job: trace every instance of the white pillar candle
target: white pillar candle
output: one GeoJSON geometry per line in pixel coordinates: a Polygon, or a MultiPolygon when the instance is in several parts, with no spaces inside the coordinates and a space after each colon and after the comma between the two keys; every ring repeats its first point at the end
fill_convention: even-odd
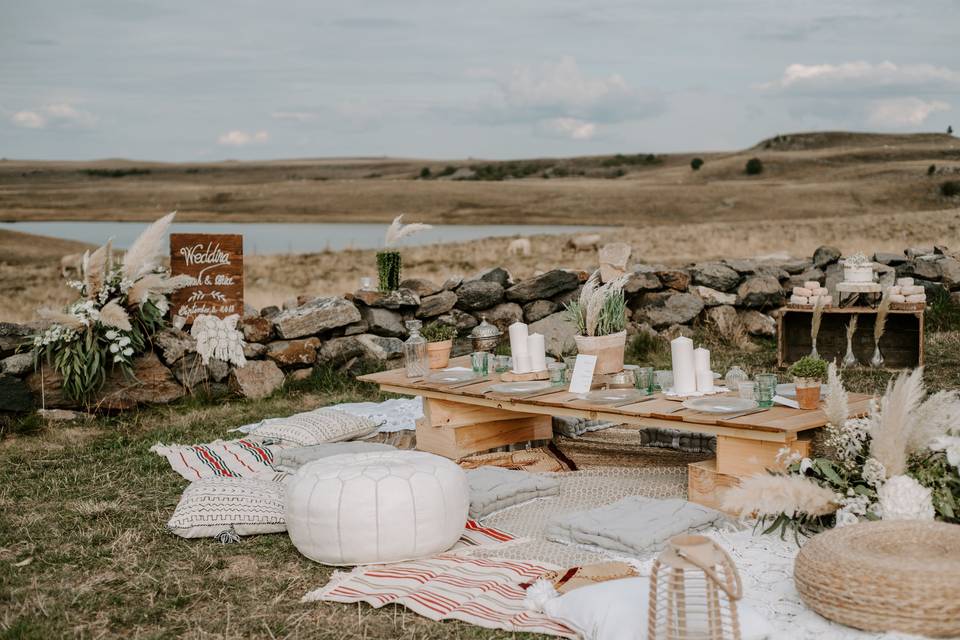
{"type": "Polygon", "coordinates": [[[528,327],[525,323],[519,322],[514,322],[508,329],[511,351],[513,362],[513,371],[516,373],[528,373],[530,370],[530,365],[528,345],[528,327]]]}
{"type": "Polygon", "coordinates": [[[530,365],[531,371],[543,371],[547,369],[545,354],[545,344],[544,335],[537,333],[529,334],[527,342],[530,360],[530,365]]]}
{"type": "Polygon", "coordinates": [[[708,370],[698,370],[696,373],[696,379],[697,391],[704,393],[712,393],[714,390],[713,379],[713,372],[708,370]]]}
{"type": "Polygon", "coordinates": [[[513,372],[518,374],[529,373],[532,371],[530,358],[529,354],[526,353],[512,356],[513,368],[513,372]]]}
{"type": "Polygon", "coordinates": [[[678,394],[688,394],[696,391],[696,384],[693,341],[689,338],[681,336],[671,341],[671,349],[674,391],[678,394]]]}

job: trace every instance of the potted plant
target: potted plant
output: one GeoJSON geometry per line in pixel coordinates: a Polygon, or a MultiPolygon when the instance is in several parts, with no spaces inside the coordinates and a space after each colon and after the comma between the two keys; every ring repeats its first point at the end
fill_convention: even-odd
{"type": "Polygon", "coordinates": [[[395,290],[399,287],[402,265],[400,253],[395,249],[391,248],[400,240],[417,232],[432,228],[432,225],[417,223],[402,225],[402,213],[394,219],[385,236],[385,248],[376,254],[379,290],[384,293],[395,290]]]}
{"type": "Polygon", "coordinates": [[[844,275],[844,282],[867,283],[873,282],[874,267],[873,262],[860,252],[842,260],[844,275]]]}
{"type": "Polygon", "coordinates": [[[427,341],[427,348],[428,360],[430,369],[441,369],[448,366],[449,360],[453,345],[453,339],[457,333],[456,327],[435,322],[423,328],[421,334],[427,341]]]}
{"type": "Polygon", "coordinates": [[[616,373],[623,370],[624,353],[626,340],[626,305],[623,289],[627,277],[622,277],[605,284],[600,284],[600,271],[595,271],[585,284],[578,300],[571,301],[566,306],[567,314],[577,328],[576,343],[579,354],[598,356],[594,374],[616,373]]]}
{"type": "Polygon", "coordinates": [[[792,365],[789,372],[793,377],[796,389],[796,397],[800,408],[808,410],[818,409],[821,392],[821,385],[826,377],[828,367],[827,362],[817,357],[807,356],[802,358],[792,365]]]}

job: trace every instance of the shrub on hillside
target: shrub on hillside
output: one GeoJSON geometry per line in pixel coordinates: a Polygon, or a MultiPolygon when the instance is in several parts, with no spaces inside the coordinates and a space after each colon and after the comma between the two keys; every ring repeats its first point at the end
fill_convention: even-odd
{"type": "Polygon", "coordinates": [[[935,174],[936,170],[936,166],[935,164],[931,164],[928,168],[927,173],[928,176],[931,176],[935,174]]]}
{"type": "Polygon", "coordinates": [[[691,160],[690,165],[692,170],[697,171],[703,166],[704,162],[700,157],[696,157],[691,160]]]}
{"type": "Polygon", "coordinates": [[[758,175],[762,173],[764,169],[762,161],[758,158],[755,157],[748,160],[745,166],[745,171],[747,175],[758,175]]]}
{"type": "Polygon", "coordinates": [[[950,198],[960,196],[960,181],[952,180],[947,180],[940,185],[940,192],[943,197],[950,198]]]}
{"type": "Polygon", "coordinates": [[[420,172],[419,177],[422,179],[429,179],[431,176],[431,171],[429,167],[423,167],[420,172]]]}

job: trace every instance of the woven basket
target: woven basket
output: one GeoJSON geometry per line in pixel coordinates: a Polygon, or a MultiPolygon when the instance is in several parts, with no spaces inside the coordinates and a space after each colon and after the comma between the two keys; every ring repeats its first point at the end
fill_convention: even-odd
{"type": "Polygon", "coordinates": [[[898,631],[937,637],[960,636],[960,526],[936,522],[889,521],[861,523],[831,530],[815,536],[804,545],[796,559],[794,575],[797,589],[806,604],[822,616],[849,626],[870,631],[898,631]]]}

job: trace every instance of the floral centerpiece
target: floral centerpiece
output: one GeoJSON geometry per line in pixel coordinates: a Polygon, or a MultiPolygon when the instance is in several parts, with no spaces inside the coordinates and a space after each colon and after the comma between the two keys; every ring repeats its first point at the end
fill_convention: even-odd
{"type": "Polygon", "coordinates": [[[792,528],[798,533],[813,533],[829,527],[846,525],[863,520],[895,519],[938,520],[960,524],[960,392],[953,389],[926,396],[922,379],[922,368],[901,375],[889,384],[885,395],[872,407],[869,416],[849,418],[847,394],[835,367],[832,363],[828,370],[828,390],[824,410],[828,418],[826,451],[813,458],[802,458],[787,449],[781,450],[781,460],[786,466],[784,471],[748,478],[725,494],[722,508],[743,515],[755,514],[764,523],[772,521],[765,533],[792,528]]]}
{"type": "Polygon", "coordinates": [[[379,290],[384,293],[395,290],[399,287],[402,264],[400,252],[392,248],[398,241],[415,233],[432,228],[432,225],[417,223],[402,225],[402,219],[402,214],[395,218],[385,234],[385,248],[376,254],[379,290]]]}
{"type": "Polygon", "coordinates": [[[578,299],[567,303],[566,312],[577,328],[576,342],[578,353],[598,356],[594,374],[604,374],[615,373],[623,370],[623,365],[626,337],[626,304],[623,288],[627,280],[626,275],[602,285],[599,270],[593,273],[585,284],[578,299]]]}
{"type": "Polygon", "coordinates": [[[175,212],[156,221],[141,234],[121,259],[116,259],[110,242],[92,252],[85,253],[82,260],[81,279],[68,284],[79,292],[80,298],[61,311],[41,309],[39,314],[53,324],[33,338],[35,363],[48,362],[62,378],[62,388],[67,397],[76,402],[85,402],[102,387],[110,369],[117,366],[132,374],[132,359],[148,350],[151,337],[165,325],[170,293],[194,282],[190,276],[171,277],[163,265],[166,234],[175,212]]]}

